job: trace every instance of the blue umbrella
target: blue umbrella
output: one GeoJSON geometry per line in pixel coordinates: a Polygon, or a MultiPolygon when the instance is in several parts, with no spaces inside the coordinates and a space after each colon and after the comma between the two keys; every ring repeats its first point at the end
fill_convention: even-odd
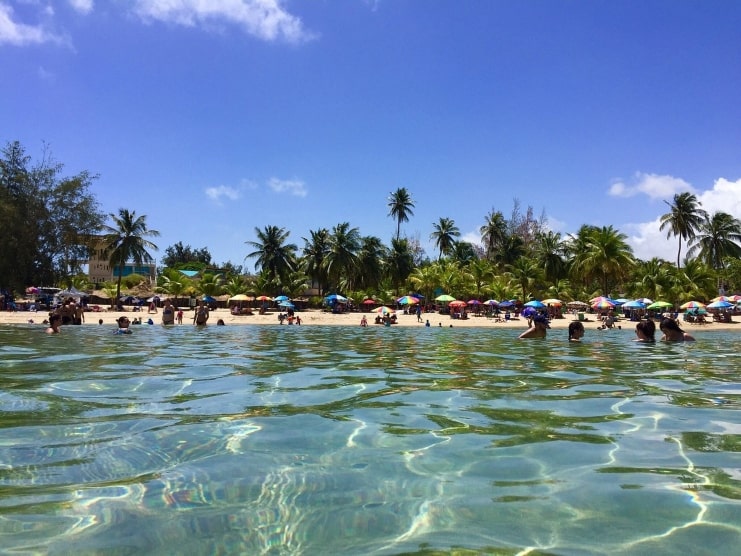
{"type": "Polygon", "coordinates": [[[207,295],[205,295],[202,297],[202,301],[204,301],[208,303],[212,303],[217,301],[216,300],[214,297],[207,295]]]}
{"type": "Polygon", "coordinates": [[[634,309],[642,309],[646,307],[646,305],[640,301],[638,300],[633,300],[635,301],[630,301],[623,304],[622,306],[623,308],[634,309]]]}
{"type": "Polygon", "coordinates": [[[526,306],[523,310],[521,314],[525,317],[529,317],[533,315],[537,314],[537,310],[534,307],[530,306],[526,306]]]}
{"type": "Polygon", "coordinates": [[[274,301],[280,302],[282,301],[286,301],[290,300],[289,296],[281,295],[274,298],[274,301]]]}
{"type": "Polygon", "coordinates": [[[530,307],[535,309],[539,309],[547,307],[541,301],[537,300],[533,300],[524,304],[525,307],[530,307]]]}
{"type": "Polygon", "coordinates": [[[338,294],[332,294],[328,296],[325,299],[329,301],[346,302],[347,300],[348,299],[338,294]]]}
{"type": "Polygon", "coordinates": [[[287,300],[283,300],[285,301],[281,301],[279,304],[280,307],[293,308],[295,307],[294,304],[287,300]]]}
{"type": "Polygon", "coordinates": [[[707,308],[714,309],[719,309],[730,308],[734,306],[734,304],[727,301],[717,301],[707,305],[707,308]]]}
{"type": "Polygon", "coordinates": [[[514,305],[514,303],[510,301],[502,301],[499,305],[500,308],[506,308],[513,307],[514,305]]]}

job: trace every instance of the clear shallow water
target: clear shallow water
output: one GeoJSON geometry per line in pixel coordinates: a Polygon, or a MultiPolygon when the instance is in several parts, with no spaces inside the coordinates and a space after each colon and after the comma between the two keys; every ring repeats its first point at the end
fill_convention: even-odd
{"type": "Polygon", "coordinates": [[[517,330],[233,326],[229,327],[135,327],[132,337],[114,336],[110,327],[66,327],[60,336],[46,336],[42,327],[0,326],[0,548],[10,553],[149,554],[373,554],[478,552],[552,554],[736,554],[741,542],[741,358],[738,335],[700,331],[694,345],[636,344],[631,331],[588,331],[583,344],[568,344],[565,331],[553,331],[547,340],[516,341],[517,330]]]}

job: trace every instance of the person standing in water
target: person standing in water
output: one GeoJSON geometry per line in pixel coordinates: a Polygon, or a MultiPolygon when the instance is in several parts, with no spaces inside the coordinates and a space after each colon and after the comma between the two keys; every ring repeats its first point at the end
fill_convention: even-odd
{"type": "Polygon", "coordinates": [[[579,321],[574,321],[569,324],[568,331],[568,338],[570,342],[579,342],[584,335],[585,332],[583,324],[579,321]]]}
{"type": "Polygon", "coordinates": [[[201,326],[205,326],[209,318],[209,309],[207,305],[200,299],[195,309],[195,313],[193,321],[194,325],[201,326]]]}
{"type": "Polygon", "coordinates": [[[664,318],[659,325],[663,335],[660,341],[671,342],[695,341],[695,338],[682,330],[674,319],[670,318],[664,318]]]}
{"type": "Polygon", "coordinates": [[[175,318],[176,312],[174,307],[169,299],[165,299],[163,308],[162,317],[162,325],[171,325],[175,324],[175,318]]]}

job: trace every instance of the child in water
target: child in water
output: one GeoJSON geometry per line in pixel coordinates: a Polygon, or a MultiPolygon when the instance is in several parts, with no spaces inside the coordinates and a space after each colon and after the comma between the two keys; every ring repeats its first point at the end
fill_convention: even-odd
{"type": "Polygon", "coordinates": [[[568,331],[568,338],[570,342],[579,342],[584,335],[585,331],[583,324],[579,321],[574,321],[569,324],[568,331]]]}

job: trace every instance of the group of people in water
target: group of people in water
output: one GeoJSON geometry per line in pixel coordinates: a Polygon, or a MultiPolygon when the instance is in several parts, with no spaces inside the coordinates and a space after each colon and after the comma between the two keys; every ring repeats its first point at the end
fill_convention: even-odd
{"type": "MultiPolygon", "coordinates": [[[[659,328],[662,333],[660,341],[669,342],[695,341],[694,337],[682,330],[675,319],[667,317],[660,320],[659,328]]],[[[549,327],[547,316],[539,314],[534,316],[528,329],[519,336],[519,338],[545,338],[549,327]]],[[[652,319],[638,321],[635,328],[636,337],[634,341],[646,343],[655,343],[656,325],[652,319]]],[[[568,341],[579,342],[585,333],[584,325],[579,321],[574,321],[569,324],[568,331],[568,341]]]]}

